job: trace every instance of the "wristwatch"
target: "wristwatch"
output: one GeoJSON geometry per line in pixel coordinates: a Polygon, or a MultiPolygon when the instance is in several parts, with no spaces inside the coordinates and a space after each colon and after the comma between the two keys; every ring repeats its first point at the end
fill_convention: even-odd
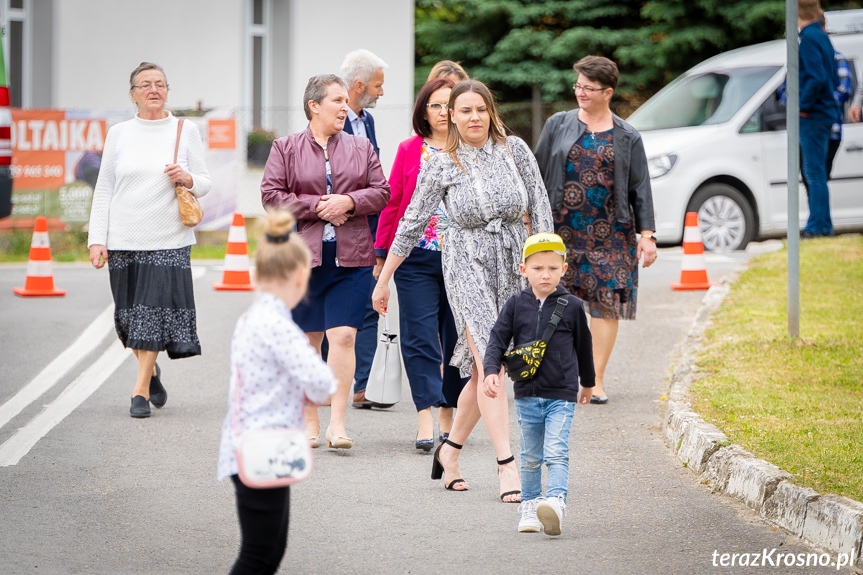
{"type": "Polygon", "coordinates": [[[651,234],[649,235],[645,235],[643,234],[641,235],[642,239],[648,239],[656,243],[657,241],[655,236],[651,234]]]}

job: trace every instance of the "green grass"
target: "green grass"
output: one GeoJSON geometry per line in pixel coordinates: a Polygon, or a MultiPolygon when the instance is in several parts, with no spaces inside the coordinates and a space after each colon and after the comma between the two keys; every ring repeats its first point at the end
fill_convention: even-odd
{"type": "MultiPolygon", "coordinates": [[[[89,262],[89,251],[87,247],[87,232],[49,232],[52,260],[56,262],[89,262]]],[[[33,233],[29,230],[2,230],[0,234],[0,262],[27,262],[33,233]]],[[[227,232],[196,232],[197,245],[192,246],[191,255],[192,260],[201,260],[208,259],[212,260],[223,259],[225,255],[227,238],[227,232]]],[[[254,221],[247,220],[247,235],[249,239],[249,253],[253,254],[256,246],[257,226],[254,221]]]]}
{"type": "Polygon", "coordinates": [[[691,386],[694,410],[725,432],[734,443],[792,473],[798,483],[824,493],[834,493],[863,501],[863,235],[847,235],[836,238],[809,240],[801,242],[801,285],[800,340],[791,340],[788,335],[787,304],[787,254],[786,250],[754,257],[749,267],[735,283],[709,329],[698,364],[704,377],[691,386]]]}

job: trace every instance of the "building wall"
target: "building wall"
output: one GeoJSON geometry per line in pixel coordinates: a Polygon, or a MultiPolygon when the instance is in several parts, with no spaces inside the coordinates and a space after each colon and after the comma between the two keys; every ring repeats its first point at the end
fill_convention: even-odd
{"type": "MultiPolygon", "coordinates": [[[[245,166],[245,131],[252,127],[249,25],[251,0],[151,0],[145,4],[123,0],[27,0],[33,2],[32,41],[33,64],[29,71],[34,93],[30,99],[31,107],[134,111],[129,95],[129,74],[142,60],[158,63],[165,69],[170,85],[167,107],[177,109],[201,107],[214,110],[218,117],[236,116],[238,129],[237,170],[237,200],[241,211],[247,215],[262,213],[259,188],[262,169],[245,166]]],[[[373,112],[384,174],[388,177],[399,142],[411,135],[410,116],[413,101],[414,3],[410,0],[329,0],[268,0],[267,21],[264,109],[260,115],[262,126],[282,136],[304,129],[307,123],[302,111],[302,95],[309,77],[321,73],[337,73],[347,52],[366,47],[386,61],[384,93],[373,112]]]]}
{"type": "MultiPolygon", "coordinates": [[[[322,73],[338,73],[345,54],[357,48],[368,48],[389,64],[385,72],[384,94],[371,112],[375,119],[377,140],[381,151],[380,159],[385,176],[389,176],[398,144],[411,135],[411,112],[414,99],[413,86],[414,60],[414,2],[407,0],[376,0],[359,4],[348,0],[331,0],[323,10],[320,0],[274,0],[273,8],[274,30],[270,43],[272,57],[270,61],[271,99],[272,110],[263,116],[265,127],[275,130],[278,137],[304,129],[307,122],[302,110],[302,96],[309,77],[322,73]],[[281,30],[291,30],[287,35],[281,30]]],[[[262,175],[261,169],[246,169],[240,174],[238,185],[238,204],[240,211],[249,217],[262,214],[259,186],[262,175]]],[[[249,126],[248,111],[238,113],[238,124],[249,126]]]]}
{"type": "MultiPolygon", "coordinates": [[[[127,82],[129,73],[141,61],[152,61],[164,66],[171,85],[170,102],[173,107],[193,107],[202,100],[204,107],[237,107],[245,104],[246,2],[235,0],[152,0],[145,5],[118,0],[36,0],[35,4],[53,5],[53,106],[64,108],[122,107],[128,104],[127,82]]],[[[331,0],[323,11],[320,0],[272,0],[269,46],[270,106],[299,106],[307,79],[317,73],[337,72],[346,52],[365,46],[388,62],[382,105],[411,105],[413,98],[413,2],[402,0],[376,0],[363,4],[359,11],[354,0],[331,0]]],[[[50,29],[50,19],[42,18],[49,25],[33,32],[42,37],[50,29]]],[[[47,45],[36,38],[34,44],[47,45]]]]}
{"type": "MultiPolygon", "coordinates": [[[[414,98],[413,87],[414,59],[414,2],[406,0],[377,0],[359,3],[353,0],[331,0],[324,5],[318,0],[291,0],[288,16],[292,33],[286,43],[279,39],[274,49],[277,54],[274,60],[279,70],[274,73],[274,78],[286,73],[287,98],[283,100],[279,97],[279,105],[296,107],[302,105],[302,95],[309,77],[322,73],[338,73],[345,54],[359,48],[366,48],[382,58],[389,66],[385,71],[384,96],[379,99],[376,108],[371,110],[376,122],[376,133],[381,151],[381,159],[385,173],[388,177],[398,143],[411,135],[410,113],[414,98]],[[278,65],[284,61],[291,62],[287,67],[278,65]],[[330,30],[330,34],[322,34],[322,29],[330,30]]],[[[304,116],[299,112],[299,122],[305,124],[304,116]]]]}
{"type": "Polygon", "coordinates": [[[118,0],[62,0],[54,3],[55,11],[54,76],[52,106],[59,108],[131,109],[128,82],[131,71],[142,61],[152,61],[164,67],[170,84],[169,107],[192,108],[200,101],[204,107],[222,106],[231,107],[242,105],[243,68],[242,63],[245,14],[244,3],[236,0],[151,0],[145,4],[118,0]]]}

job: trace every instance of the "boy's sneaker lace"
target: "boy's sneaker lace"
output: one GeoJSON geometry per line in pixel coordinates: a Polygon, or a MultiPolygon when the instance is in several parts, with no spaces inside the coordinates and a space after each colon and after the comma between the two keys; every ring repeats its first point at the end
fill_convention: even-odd
{"type": "Polygon", "coordinates": [[[546,534],[552,536],[560,535],[562,520],[566,513],[566,505],[562,496],[546,498],[541,500],[536,504],[535,513],[537,518],[542,525],[546,534]]]}
{"type": "Polygon", "coordinates": [[[542,525],[538,519],[536,511],[538,502],[543,501],[543,497],[538,499],[524,501],[519,505],[518,510],[521,515],[518,527],[518,532],[540,532],[542,528],[542,525]]]}

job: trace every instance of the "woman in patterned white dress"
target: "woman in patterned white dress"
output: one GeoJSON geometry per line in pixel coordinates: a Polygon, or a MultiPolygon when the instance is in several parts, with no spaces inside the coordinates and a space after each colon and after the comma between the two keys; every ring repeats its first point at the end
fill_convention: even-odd
{"type": "Polygon", "coordinates": [[[505,502],[520,502],[519,478],[510,447],[508,405],[504,393],[492,400],[479,392],[478,382],[484,378],[482,363],[491,330],[506,299],[525,287],[518,268],[523,244],[529,234],[524,223],[529,222],[533,233],[553,231],[553,223],[546,191],[535,160],[528,146],[518,137],[505,137],[491,92],[479,81],[467,80],[457,83],[450,95],[447,145],[443,152],[432,157],[424,167],[409,207],[401,221],[373,294],[374,308],[385,315],[389,294],[388,281],[416,244],[442,200],[449,218],[449,228],[441,246],[444,279],[459,335],[451,363],[460,369],[462,376],[471,378],[459,398],[455,421],[449,437],[435,452],[432,479],[444,478],[446,489],[464,491],[469,487],[459,472],[458,452],[482,415],[496,451],[501,485],[501,499],[505,502]]]}

